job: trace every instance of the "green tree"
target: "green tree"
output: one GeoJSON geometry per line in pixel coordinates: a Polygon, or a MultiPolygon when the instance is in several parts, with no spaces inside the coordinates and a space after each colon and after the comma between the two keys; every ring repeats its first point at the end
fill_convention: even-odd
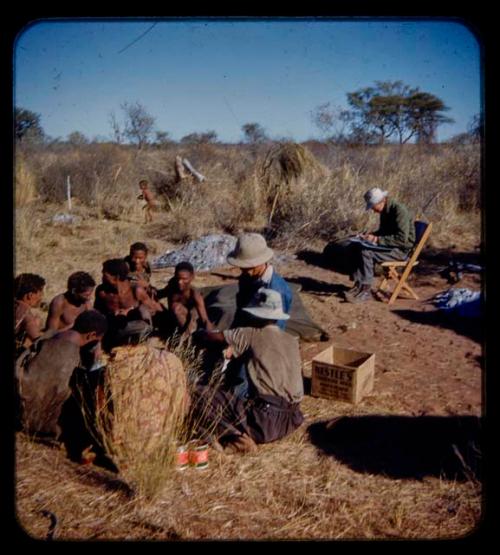
{"type": "Polygon", "coordinates": [[[367,137],[374,137],[376,142],[380,144],[395,136],[400,144],[408,142],[414,136],[418,142],[434,142],[438,125],[454,121],[441,113],[448,110],[441,99],[434,95],[406,85],[400,81],[378,81],[371,87],[366,87],[346,95],[351,109],[352,122],[351,127],[355,134],[363,134],[367,137]]]}
{"type": "Polygon", "coordinates": [[[412,94],[408,100],[408,126],[413,130],[416,137],[417,143],[429,144],[434,142],[437,129],[439,125],[446,123],[452,123],[454,119],[444,116],[441,112],[449,110],[444,104],[442,100],[430,93],[418,91],[412,94]]]}
{"type": "Polygon", "coordinates": [[[72,145],[75,146],[79,146],[84,145],[89,143],[89,139],[82,133],[78,131],[75,131],[67,135],[67,142],[72,145]]]}
{"type": "Polygon", "coordinates": [[[171,138],[169,133],[165,131],[161,131],[157,130],[155,134],[156,135],[155,142],[156,145],[163,146],[170,144],[173,142],[171,138]]]}
{"type": "Polygon", "coordinates": [[[15,136],[18,141],[35,143],[44,141],[45,134],[40,122],[41,116],[38,114],[22,107],[15,107],[15,112],[14,116],[15,122],[15,136]]]}
{"type": "Polygon", "coordinates": [[[267,139],[266,133],[263,127],[258,123],[247,123],[242,126],[242,130],[245,138],[245,141],[250,144],[259,144],[265,142],[267,139]]]}
{"type": "Polygon", "coordinates": [[[183,144],[194,145],[209,144],[213,144],[217,142],[217,133],[212,130],[201,133],[195,132],[187,135],[181,138],[180,142],[183,144]]]}

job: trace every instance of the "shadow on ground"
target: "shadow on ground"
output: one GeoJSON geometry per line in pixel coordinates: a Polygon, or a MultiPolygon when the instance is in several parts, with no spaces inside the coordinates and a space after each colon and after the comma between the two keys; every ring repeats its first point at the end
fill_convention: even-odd
{"type": "Polygon", "coordinates": [[[481,460],[480,441],[480,419],[474,416],[452,417],[425,416],[417,417],[395,416],[361,416],[359,417],[342,417],[328,421],[317,422],[310,425],[308,431],[310,440],[323,454],[334,457],[340,462],[361,473],[380,474],[397,479],[423,479],[426,475],[449,480],[465,481],[471,479],[480,479],[480,464],[481,460]]]}
{"type": "Polygon", "coordinates": [[[481,318],[473,318],[461,317],[455,314],[448,314],[444,311],[440,310],[435,310],[423,312],[419,311],[402,309],[403,310],[393,310],[392,312],[400,317],[412,322],[432,326],[436,326],[452,330],[461,335],[468,337],[478,343],[482,343],[484,336],[483,322],[481,318]]]}
{"type": "Polygon", "coordinates": [[[348,275],[352,270],[345,257],[334,257],[325,255],[324,253],[305,249],[297,252],[296,255],[297,259],[303,261],[307,264],[329,270],[339,273],[348,275]]]}
{"type": "Polygon", "coordinates": [[[88,485],[103,487],[108,491],[113,492],[120,492],[128,498],[133,497],[134,493],[131,487],[126,482],[115,476],[108,475],[108,472],[93,468],[79,467],[76,471],[79,479],[83,484],[88,485]]]}
{"type": "Polygon", "coordinates": [[[350,288],[343,284],[328,283],[328,282],[307,277],[297,277],[295,278],[287,278],[287,282],[295,283],[301,285],[301,291],[318,295],[341,295],[350,288]]]}

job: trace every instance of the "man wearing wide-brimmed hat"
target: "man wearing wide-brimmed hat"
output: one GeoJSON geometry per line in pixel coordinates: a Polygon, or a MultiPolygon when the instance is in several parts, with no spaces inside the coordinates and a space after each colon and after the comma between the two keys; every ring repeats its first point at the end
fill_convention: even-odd
{"type": "Polygon", "coordinates": [[[255,450],[257,443],[267,443],[281,438],[295,430],[304,421],[299,404],[303,397],[302,367],[298,339],[282,330],[275,324],[290,317],[283,311],[281,295],[273,289],[259,288],[250,305],[242,309],[252,317],[251,326],[219,331],[201,331],[205,340],[216,342],[231,347],[231,356],[244,360],[243,386],[219,389],[215,392],[206,386],[199,386],[195,403],[203,417],[202,428],[206,433],[215,435],[221,444],[242,452],[255,450]]]}
{"type": "MultiPolygon", "coordinates": [[[[270,263],[274,253],[267,245],[265,238],[257,233],[243,233],[238,238],[234,251],[229,254],[227,258],[228,263],[241,269],[241,275],[239,279],[239,287],[236,301],[238,310],[232,327],[243,324],[245,320],[245,315],[241,310],[248,305],[259,288],[264,287],[277,291],[281,294],[283,310],[287,315],[290,311],[292,300],[292,293],[287,283],[276,271],[270,263]]],[[[280,319],[277,324],[281,329],[285,328],[286,323],[285,319],[280,319]]]]}
{"type": "Polygon", "coordinates": [[[391,260],[404,260],[413,246],[415,239],[414,223],[408,209],[401,203],[388,197],[388,192],[374,186],[365,193],[364,198],[366,205],[366,210],[371,210],[380,215],[380,222],[379,229],[373,233],[363,234],[358,237],[373,245],[384,248],[380,250],[360,246],[355,263],[355,269],[352,275],[355,285],[345,296],[347,301],[356,303],[371,299],[371,284],[373,280],[375,263],[391,260]]]}

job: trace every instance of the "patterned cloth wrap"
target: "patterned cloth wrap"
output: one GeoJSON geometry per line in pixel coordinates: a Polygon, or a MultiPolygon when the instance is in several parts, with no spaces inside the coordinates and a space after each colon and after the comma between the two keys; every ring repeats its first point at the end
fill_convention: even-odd
{"type": "Polygon", "coordinates": [[[163,349],[154,348],[145,344],[135,346],[125,346],[115,348],[106,369],[105,388],[111,398],[111,427],[111,447],[117,463],[161,453],[168,448],[164,443],[173,440],[187,407],[187,386],[185,372],[181,361],[176,355],[163,349]]]}

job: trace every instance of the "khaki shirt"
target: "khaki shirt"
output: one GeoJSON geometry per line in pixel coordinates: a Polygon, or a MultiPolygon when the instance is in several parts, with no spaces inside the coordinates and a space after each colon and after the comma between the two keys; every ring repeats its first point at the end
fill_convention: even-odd
{"type": "Polygon", "coordinates": [[[238,357],[250,349],[250,356],[247,366],[249,377],[255,387],[260,394],[278,396],[292,403],[300,402],[303,397],[303,390],[302,367],[299,348],[298,338],[284,332],[275,325],[269,325],[262,328],[254,328],[250,327],[230,329],[223,332],[226,341],[233,349],[234,355],[238,357]]]}

